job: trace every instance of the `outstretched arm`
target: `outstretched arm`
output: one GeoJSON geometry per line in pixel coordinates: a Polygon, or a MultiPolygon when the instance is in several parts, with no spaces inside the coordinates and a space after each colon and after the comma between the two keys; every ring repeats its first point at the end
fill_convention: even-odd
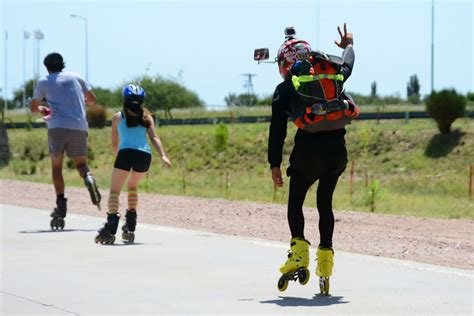
{"type": "Polygon", "coordinates": [[[344,49],[342,54],[343,64],[341,68],[341,72],[344,76],[345,81],[351,75],[355,60],[355,56],[353,48],[353,37],[352,33],[348,33],[346,23],[344,23],[344,35],[341,31],[340,26],[337,27],[340,38],[341,36],[340,42],[335,41],[335,44],[339,47],[344,49]]]}

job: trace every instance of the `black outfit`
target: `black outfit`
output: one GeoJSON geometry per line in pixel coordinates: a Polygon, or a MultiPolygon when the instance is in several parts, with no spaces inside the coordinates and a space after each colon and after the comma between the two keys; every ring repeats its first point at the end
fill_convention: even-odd
{"type": "MultiPolygon", "coordinates": [[[[315,181],[319,180],[317,191],[317,206],[320,217],[319,221],[320,241],[320,246],[326,248],[332,247],[332,238],[334,227],[334,217],[332,207],[332,197],[339,177],[345,169],[347,162],[347,154],[344,136],[346,132],[345,129],[313,133],[298,129],[294,139],[295,145],[290,157],[290,165],[286,173],[290,178],[290,188],[288,206],[288,220],[291,232],[292,238],[299,237],[304,238],[304,217],[302,209],[306,194],[309,188],[315,181]]],[[[281,167],[283,146],[286,137],[288,117],[291,113],[291,102],[296,92],[290,79],[286,80],[277,86],[273,97],[271,125],[269,129],[268,160],[271,167],[281,167]]],[[[352,47],[344,49],[342,57],[344,62],[340,71],[346,80],[351,74],[354,62],[354,53],[352,47]]]]}
{"type": "Polygon", "coordinates": [[[123,169],[121,170],[129,171],[132,169],[136,172],[147,172],[150,166],[152,157],[150,153],[134,149],[124,148],[126,149],[121,149],[118,153],[114,164],[114,168],[123,169]]]}

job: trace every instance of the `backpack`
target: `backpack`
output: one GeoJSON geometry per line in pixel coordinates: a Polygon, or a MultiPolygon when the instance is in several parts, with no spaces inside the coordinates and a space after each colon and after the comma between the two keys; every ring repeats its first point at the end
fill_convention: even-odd
{"type": "Polygon", "coordinates": [[[297,127],[306,131],[311,132],[328,131],[342,128],[348,124],[359,115],[360,111],[350,97],[344,93],[343,83],[345,79],[340,70],[343,63],[342,57],[332,56],[319,52],[311,52],[310,56],[306,59],[300,60],[295,63],[291,69],[292,76],[291,80],[296,92],[292,100],[290,117],[297,127]]]}

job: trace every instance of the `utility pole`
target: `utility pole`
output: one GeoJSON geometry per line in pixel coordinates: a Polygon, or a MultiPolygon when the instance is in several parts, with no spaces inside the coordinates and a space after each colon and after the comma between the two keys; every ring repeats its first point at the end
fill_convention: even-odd
{"type": "Polygon", "coordinates": [[[24,35],[23,33],[23,92],[22,103],[22,107],[25,107],[26,105],[26,43],[25,39],[26,40],[30,38],[30,33],[26,31],[23,31],[24,35]]]}
{"type": "Polygon", "coordinates": [[[434,90],[434,0],[432,0],[431,24],[431,92],[435,91],[434,90]]]}
{"type": "Polygon", "coordinates": [[[254,94],[253,83],[252,78],[256,76],[256,74],[251,73],[247,73],[242,75],[247,77],[247,79],[243,87],[246,88],[246,92],[248,95],[252,95],[254,94]]]}
{"type": "Polygon", "coordinates": [[[8,108],[8,86],[7,82],[8,76],[8,64],[7,55],[8,49],[7,51],[8,35],[7,30],[5,30],[5,54],[4,59],[5,64],[4,73],[4,103],[2,119],[4,118],[7,112],[8,108]]]}

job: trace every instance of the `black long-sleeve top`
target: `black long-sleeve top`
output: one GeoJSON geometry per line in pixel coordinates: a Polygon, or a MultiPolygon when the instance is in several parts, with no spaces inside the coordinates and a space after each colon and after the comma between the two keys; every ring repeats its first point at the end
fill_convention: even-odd
{"type": "MultiPolygon", "coordinates": [[[[271,123],[269,129],[268,154],[268,161],[271,168],[276,167],[280,167],[282,160],[283,145],[287,134],[287,124],[289,115],[291,112],[291,100],[295,92],[291,79],[287,79],[277,86],[274,93],[272,103],[272,112],[271,123]]],[[[344,82],[351,75],[355,59],[354,51],[352,47],[347,47],[342,54],[342,61],[343,63],[339,72],[344,75],[344,82]]],[[[320,137],[320,133],[309,133],[299,128],[295,136],[295,145],[302,145],[310,143],[320,137]]],[[[341,134],[339,135],[343,138],[345,134],[345,128],[335,132],[341,134]]]]}

